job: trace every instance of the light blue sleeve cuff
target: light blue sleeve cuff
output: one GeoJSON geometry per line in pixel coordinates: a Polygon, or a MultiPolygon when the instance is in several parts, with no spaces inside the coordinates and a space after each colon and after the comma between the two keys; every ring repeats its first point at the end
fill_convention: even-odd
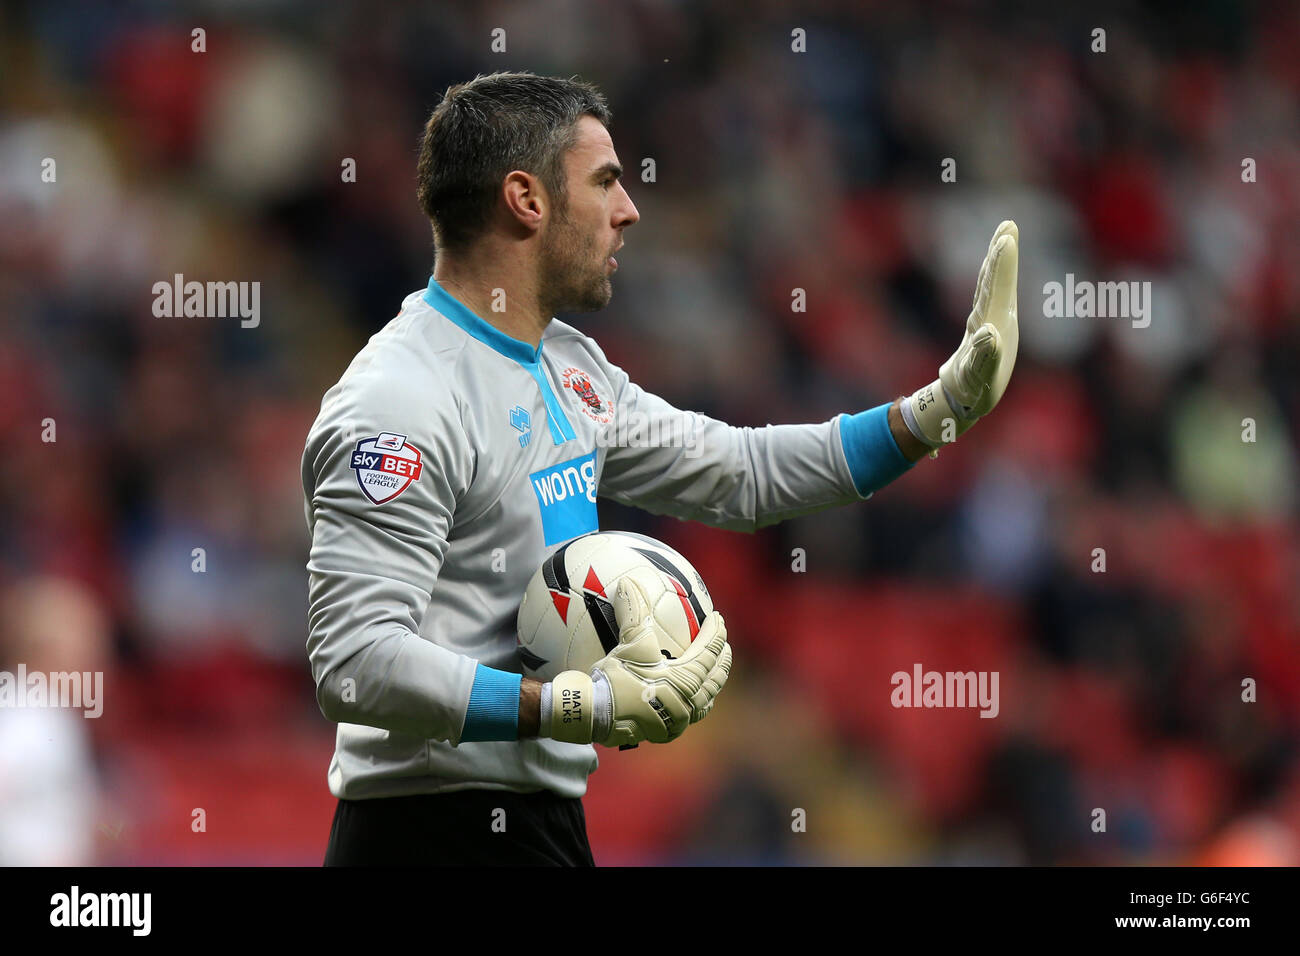
{"type": "Polygon", "coordinates": [[[494,741],[513,741],[518,739],[518,718],[521,675],[498,670],[478,664],[462,732],[459,742],[494,741]]]}
{"type": "Polygon", "coordinates": [[[861,497],[865,498],[894,480],[914,466],[915,462],[909,462],[898,447],[889,427],[888,412],[892,402],[852,415],[840,414],[840,436],[846,460],[856,489],[861,497]]]}

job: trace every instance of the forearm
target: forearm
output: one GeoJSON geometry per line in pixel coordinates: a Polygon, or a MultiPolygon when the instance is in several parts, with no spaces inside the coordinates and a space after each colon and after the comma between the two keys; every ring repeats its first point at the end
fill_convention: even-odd
{"type": "Polygon", "coordinates": [[[362,615],[351,603],[326,604],[323,600],[314,606],[313,627],[308,642],[309,659],[316,684],[316,697],[322,713],[329,721],[363,725],[402,734],[455,742],[465,716],[462,702],[475,680],[475,662],[418,637],[409,624],[397,619],[397,609],[376,608],[373,619],[348,628],[346,614],[362,615]]]}
{"type": "Polygon", "coordinates": [[[888,421],[891,434],[903,455],[910,462],[915,462],[929,453],[930,448],[920,441],[911,433],[903,419],[900,407],[905,398],[901,397],[894,401],[888,411],[888,421]]]}
{"type": "Polygon", "coordinates": [[[542,682],[527,678],[521,680],[519,691],[519,705],[518,734],[519,738],[534,737],[538,735],[540,720],[540,706],[542,682]]]}
{"type": "MultiPolygon", "coordinates": [[[[640,509],[731,530],[749,532],[778,522],[860,500],[847,481],[841,449],[835,445],[836,422],[734,426],[694,413],[688,413],[694,426],[685,445],[609,446],[599,491],[600,496],[640,509]]],[[[659,409],[655,434],[664,434],[671,416],[659,409]]],[[[881,415],[881,434],[888,434],[881,415]]],[[[891,449],[902,463],[901,453],[891,449]]]]}

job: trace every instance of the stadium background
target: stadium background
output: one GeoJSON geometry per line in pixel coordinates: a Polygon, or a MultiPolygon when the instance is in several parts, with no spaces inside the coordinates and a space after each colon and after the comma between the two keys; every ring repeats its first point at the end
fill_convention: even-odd
{"type": "Polygon", "coordinates": [[[323,390],[429,274],[432,244],[414,199],[414,149],[423,120],[447,85],[500,68],[583,76],[605,89],[640,224],[628,231],[610,308],[575,320],[647,389],[735,424],[816,421],[883,402],[925,383],[958,341],[983,247],[1000,218],[1016,218],[1022,234],[1020,362],[1005,402],[960,443],[863,504],[742,536],[601,504],[602,526],[635,529],[670,541],[697,563],[726,615],[739,663],[714,715],[673,746],[603,754],[585,805],[598,863],[1300,863],[1300,552],[1295,521],[1300,400],[1300,15],[1291,3],[1100,5],[1069,15],[1028,5],[818,3],[797,12],[778,3],[180,4],[74,2],[6,6],[0,22],[0,669],[106,671],[104,717],[0,709],[0,862],[135,864],[320,863],[334,803],[324,782],[334,734],[316,707],[305,652],[306,542],[297,464],[323,390]],[[918,663],[935,670],[998,670],[1001,714],[891,708],[889,675],[918,663]],[[1044,318],[1041,287],[1066,277],[1152,282],[1154,321],[1044,318]],[[154,318],[151,286],[180,272],[188,279],[261,281],[262,320],[154,318]],[[40,181],[42,158],[57,158],[57,184],[40,181]],[[1244,677],[1258,681],[1258,703],[1240,701],[1244,677]],[[489,52],[494,27],[506,29],[507,53],[489,52]],[[944,157],[957,159],[957,182],[939,181],[944,157]],[[205,28],[207,53],[190,52],[192,28],[205,28]],[[793,288],[807,290],[807,313],[790,311],[793,288]],[[807,30],[807,53],[791,52],[793,28],[807,30]],[[340,182],[343,158],[356,159],[357,182],[340,182]],[[1243,158],[1257,161],[1258,183],[1242,183],[1243,158]],[[1096,26],[1107,29],[1107,52],[1090,52],[1096,26]],[[656,182],[639,181],[644,157],[656,160],[656,182]],[[1108,810],[1106,833],[1091,830],[1095,807],[1108,810]],[[1242,418],[1256,421],[1257,442],[1241,441],[1242,418]],[[793,809],[806,810],[807,833],[792,832],[793,809]]]}

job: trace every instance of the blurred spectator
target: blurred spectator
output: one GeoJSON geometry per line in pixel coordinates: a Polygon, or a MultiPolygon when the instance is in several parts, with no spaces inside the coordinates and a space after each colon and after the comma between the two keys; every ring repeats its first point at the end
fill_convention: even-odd
{"type": "Polygon", "coordinates": [[[15,682],[21,665],[26,675],[39,675],[52,685],[54,674],[100,675],[96,691],[78,682],[86,697],[60,708],[53,696],[39,703],[0,707],[0,866],[84,866],[94,864],[99,788],[86,708],[77,704],[91,704],[102,713],[103,701],[103,675],[111,661],[109,622],[105,609],[83,586],[56,578],[29,578],[11,586],[0,595],[0,668],[15,682]]]}

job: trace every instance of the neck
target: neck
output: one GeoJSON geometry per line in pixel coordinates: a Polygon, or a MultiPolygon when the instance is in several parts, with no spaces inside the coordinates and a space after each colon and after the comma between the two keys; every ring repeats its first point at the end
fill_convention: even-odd
{"type": "Polygon", "coordinates": [[[517,261],[506,250],[486,249],[476,253],[454,258],[443,253],[438,255],[433,276],[446,290],[486,322],[505,334],[527,343],[536,348],[551,317],[543,312],[538,299],[534,270],[517,261]]]}

